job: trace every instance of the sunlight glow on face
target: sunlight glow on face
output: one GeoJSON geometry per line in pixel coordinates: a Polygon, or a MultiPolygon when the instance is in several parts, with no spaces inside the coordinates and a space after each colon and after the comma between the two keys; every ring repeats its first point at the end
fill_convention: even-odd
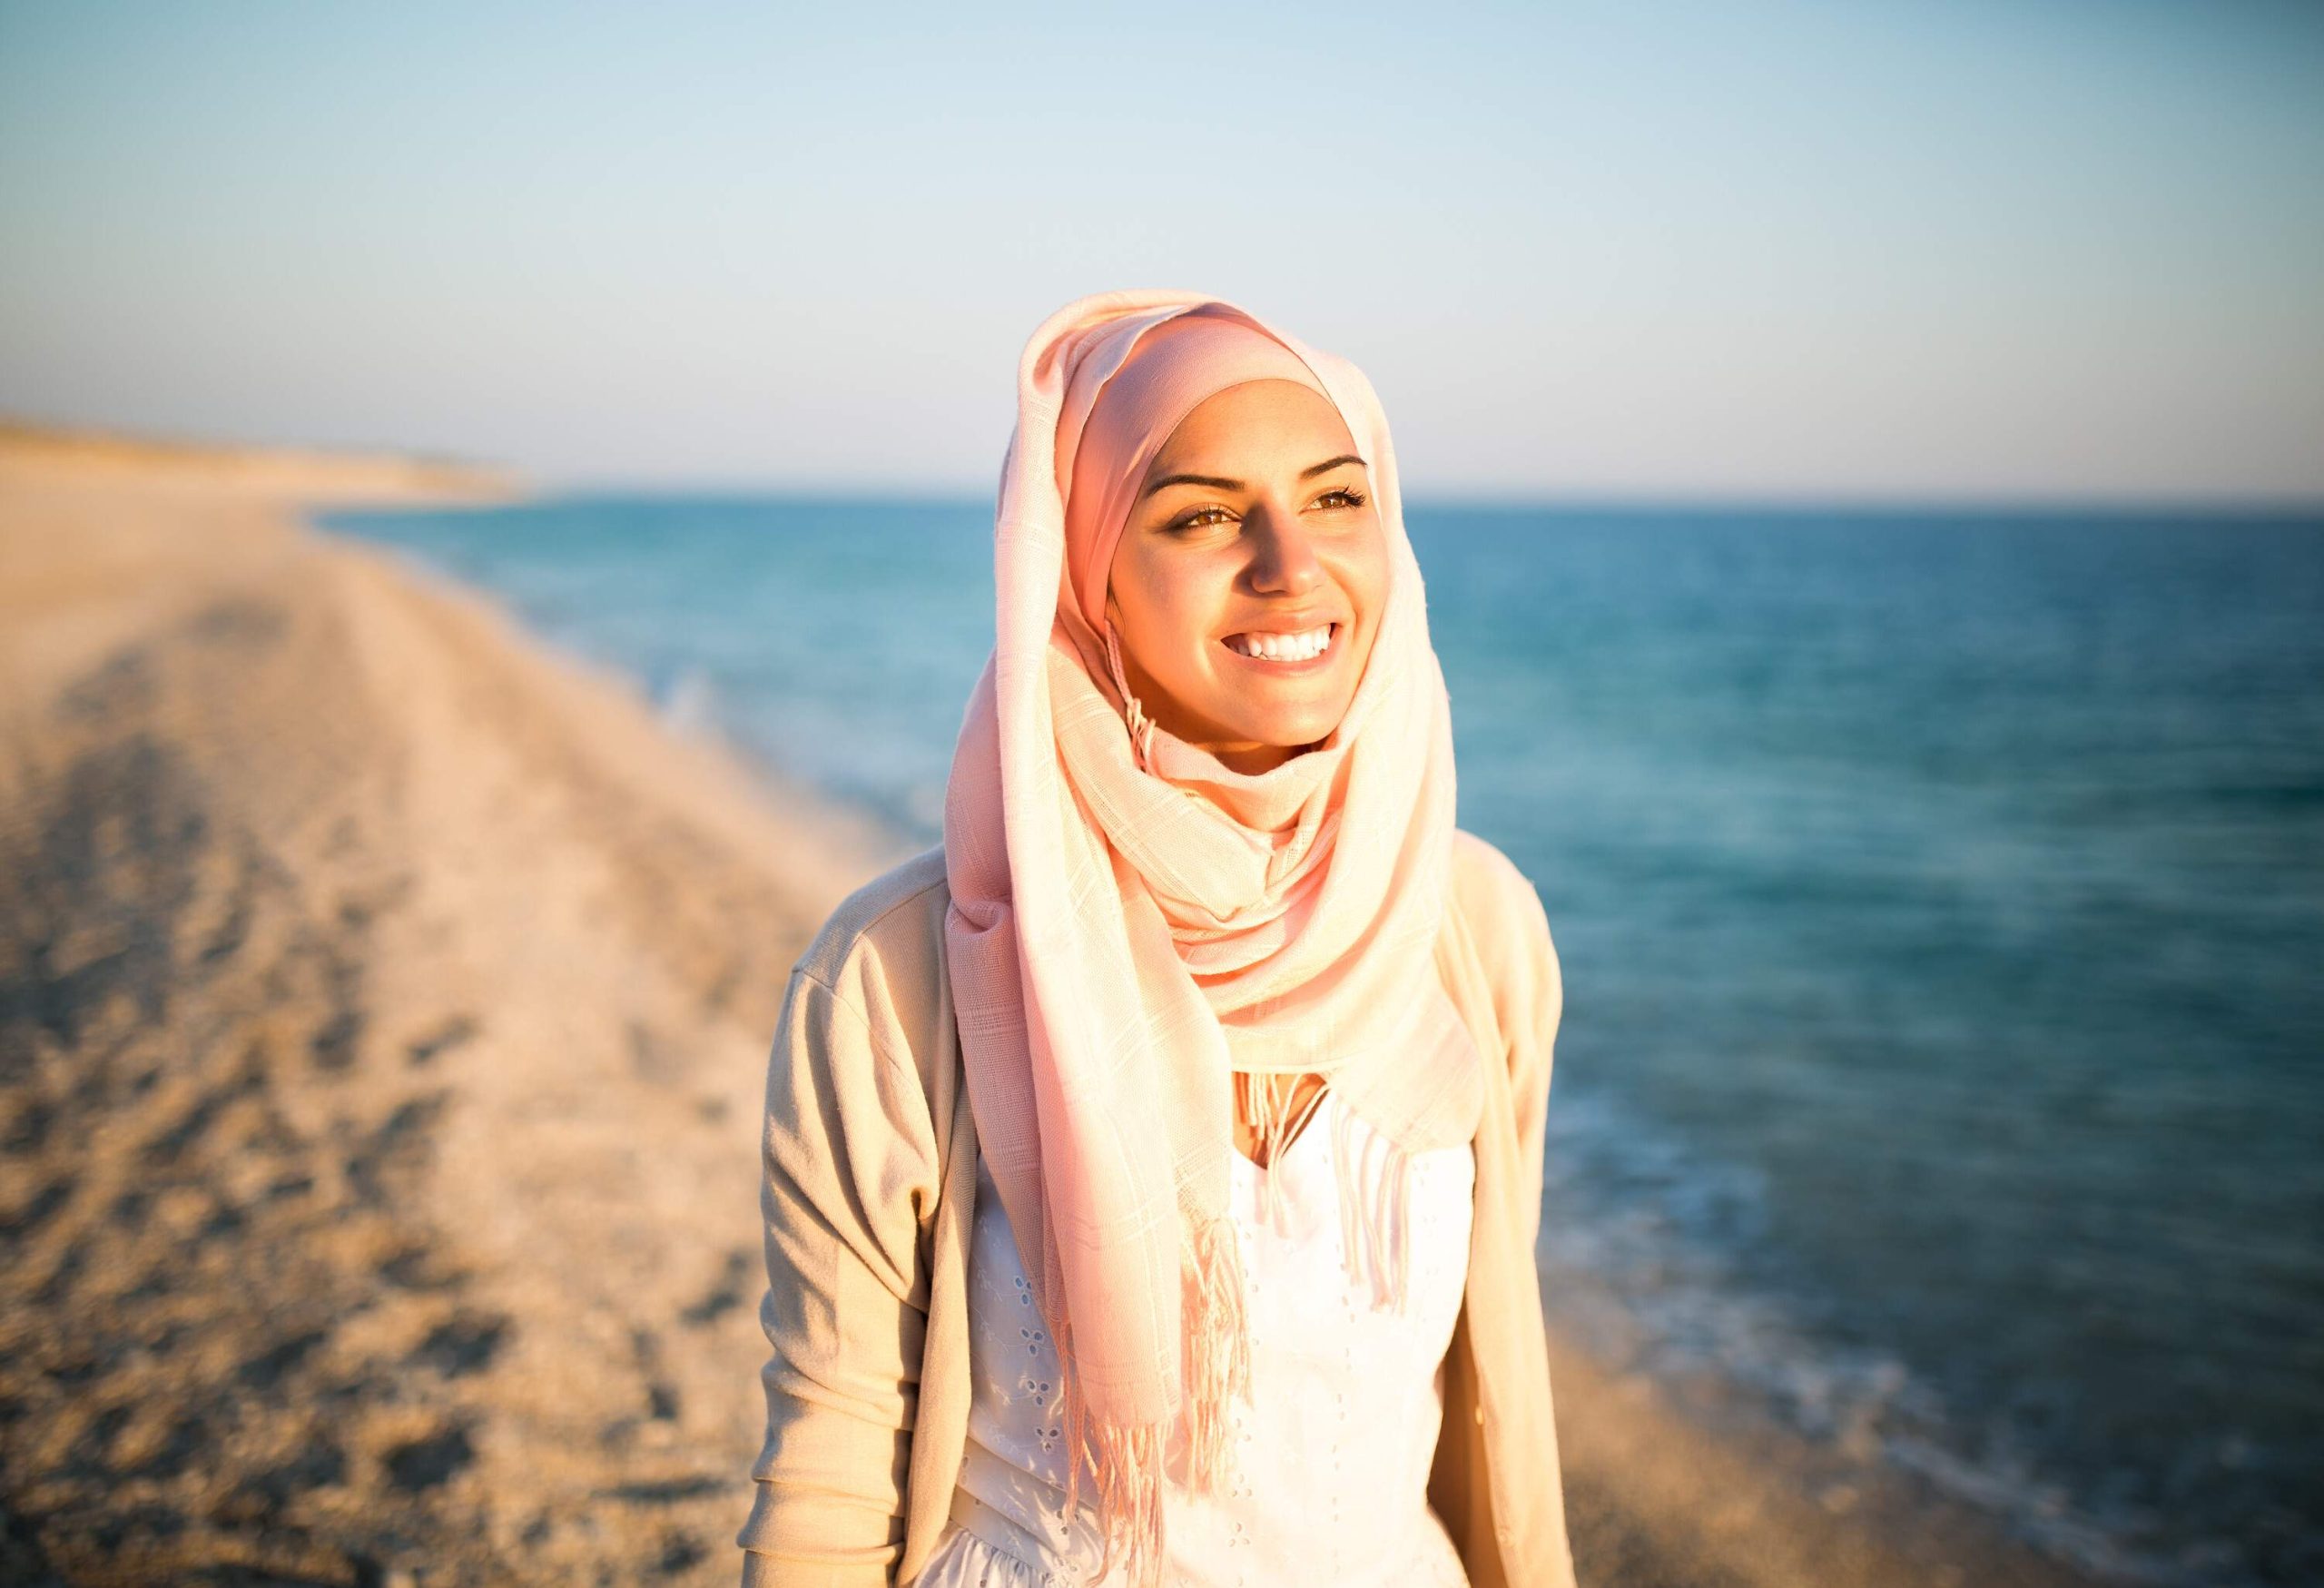
{"type": "Polygon", "coordinates": [[[1350,705],[1375,636],[1390,582],[1390,554],[1363,459],[1336,409],[1322,394],[1294,381],[1268,380],[1232,387],[1204,400],[1177,428],[1152,464],[1111,561],[1107,611],[1120,638],[1126,673],[1145,710],[1165,729],[1244,773],[1264,772],[1330,735],[1350,705]],[[1289,633],[1334,625],[1329,647],[1315,666],[1294,671],[1237,655],[1226,641],[1246,632],[1289,633]]]}

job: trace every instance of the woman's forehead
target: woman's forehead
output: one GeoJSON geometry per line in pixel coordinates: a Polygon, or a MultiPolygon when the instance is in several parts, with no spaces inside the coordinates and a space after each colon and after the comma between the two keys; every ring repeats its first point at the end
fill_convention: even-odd
{"type": "Polygon", "coordinates": [[[1157,455],[1155,470],[1175,470],[1196,456],[1238,459],[1253,466],[1292,460],[1300,469],[1329,458],[1357,451],[1344,420],[1329,399],[1313,388],[1294,381],[1270,379],[1237,384],[1205,398],[1179,422],[1157,455]]]}

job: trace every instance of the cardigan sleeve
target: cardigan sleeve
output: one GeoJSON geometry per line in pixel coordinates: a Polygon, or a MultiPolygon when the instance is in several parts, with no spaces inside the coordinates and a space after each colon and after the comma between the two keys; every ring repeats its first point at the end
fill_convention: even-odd
{"type": "Polygon", "coordinates": [[[938,1193],[940,1156],[919,1071],[884,1051],[863,1011],[803,964],[791,975],[769,1063],[760,1187],[767,1283],[759,1316],[772,1351],[761,1373],[767,1407],[766,1436],[753,1467],[754,1505],[734,1541],[743,1547],[744,1588],[870,1588],[890,1583],[903,1544],[907,1475],[929,1298],[921,1221],[938,1193]]]}
{"type": "Polygon", "coordinates": [[[1520,1153],[1522,1218],[1529,1250],[1539,1235],[1546,1117],[1555,1044],[1563,1014],[1561,970],[1541,900],[1531,881],[1497,846],[1464,830],[1457,833],[1470,881],[1463,891],[1472,934],[1491,983],[1493,1010],[1502,1035],[1520,1153]]]}
{"type": "Polygon", "coordinates": [[[1517,873],[1517,906],[1523,952],[1520,959],[1521,980],[1515,1002],[1523,1014],[1512,1032],[1510,1060],[1512,1108],[1518,1131],[1528,1248],[1538,1240],[1544,1160],[1546,1113],[1556,1041],[1563,1013],[1561,970],[1542,905],[1531,882],[1517,873]]]}

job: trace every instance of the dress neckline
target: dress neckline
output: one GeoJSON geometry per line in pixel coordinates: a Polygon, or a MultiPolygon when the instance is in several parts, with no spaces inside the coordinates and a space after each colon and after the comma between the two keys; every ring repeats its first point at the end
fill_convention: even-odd
{"type": "Polygon", "coordinates": [[[1296,1130],[1270,1164],[1262,1165],[1250,1159],[1230,1141],[1229,1149],[1238,1176],[1257,1176],[1277,1171],[1301,1150],[1310,1137],[1315,1134],[1318,1123],[1326,1110],[1338,1108],[1336,1090],[1327,1084],[1317,1093],[1317,1099],[1296,1130]]]}

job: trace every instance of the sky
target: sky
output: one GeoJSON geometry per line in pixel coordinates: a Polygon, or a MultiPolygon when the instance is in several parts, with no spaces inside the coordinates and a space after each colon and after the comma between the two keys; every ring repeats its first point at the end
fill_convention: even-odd
{"type": "Polygon", "coordinates": [[[512,7],[489,4],[0,4],[0,415],[197,438],[419,449],[509,463],[554,486],[990,493],[1014,417],[1016,360],[1033,327],[1073,297],[1126,286],[1179,287],[1225,297],[1365,368],[1389,412],[1408,496],[1487,499],[2324,502],[2324,5],[2248,0],[1873,0],[1480,5],[512,7]]]}

